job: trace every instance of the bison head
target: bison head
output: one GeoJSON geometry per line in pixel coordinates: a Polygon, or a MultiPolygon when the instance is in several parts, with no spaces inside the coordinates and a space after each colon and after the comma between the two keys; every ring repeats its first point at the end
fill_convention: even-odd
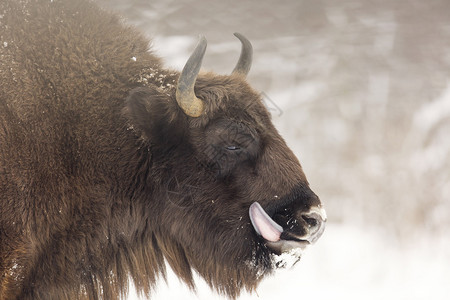
{"type": "Polygon", "coordinates": [[[310,188],[299,162],[275,128],[259,94],[248,85],[244,78],[251,65],[252,47],[246,38],[237,34],[243,45],[239,62],[231,75],[221,76],[209,73],[199,74],[202,59],[206,49],[206,40],[202,38],[180,74],[174,78],[179,80],[175,89],[166,91],[150,86],[138,88],[132,91],[127,101],[127,115],[132,125],[139,133],[148,151],[142,171],[146,177],[139,183],[146,196],[145,208],[148,213],[154,246],[159,248],[176,273],[189,284],[193,286],[191,269],[195,269],[213,288],[232,297],[237,296],[242,288],[253,290],[261,278],[284,264],[278,258],[280,254],[291,253],[297,260],[301,249],[317,240],[323,232],[326,216],[319,199],[310,188]]]}

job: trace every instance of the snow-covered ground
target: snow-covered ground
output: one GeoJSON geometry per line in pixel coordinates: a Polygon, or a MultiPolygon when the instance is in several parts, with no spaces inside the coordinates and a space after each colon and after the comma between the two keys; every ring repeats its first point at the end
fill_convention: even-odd
{"type": "MultiPolygon", "coordinates": [[[[335,299],[358,300],[362,299],[369,300],[389,299],[396,300],[420,300],[425,299],[442,300],[447,299],[450,292],[450,240],[446,237],[417,236],[417,240],[402,244],[385,235],[377,229],[330,223],[327,228],[325,234],[317,244],[307,249],[299,263],[289,270],[281,270],[274,276],[270,277],[263,281],[254,295],[244,294],[238,299],[245,300],[300,299],[309,299],[324,300],[335,299]]],[[[196,300],[227,299],[212,292],[206,284],[201,279],[197,278],[198,286],[197,294],[193,293],[177,279],[173,273],[169,272],[168,283],[161,281],[151,299],[173,299],[196,300]]],[[[139,299],[133,290],[128,299],[139,299]]]]}
{"type": "MultiPolygon", "coordinates": [[[[151,37],[156,51],[170,67],[180,70],[195,45],[198,34],[204,34],[209,42],[203,65],[204,69],[224,74],[231,71],[239,55],[240,45],[232,33],[238,31],[247,36],[254,45],[254,61],[248,79],[255,89],[263,92],[273,112],[273,121],[301,162],[314,191],[320,196],[327,209],[329,220],[327,229],[317,244],[309,248],[300,262],[291,270],[281,272],[261,284],[257,295],[243,295],[241,299],[446,299],[450,293],[450,56],[450,1],[446,0],[321,0],[210,1],[202,0],[153,1],[137,0],[98,0],[106,6],[122,13],[129,23],[134,24],[151,37]]],[[[199,279],[197,294],[192,294],[169,272],[168,285],[162,281],[152,299],[220,299],[199,279]]]]}

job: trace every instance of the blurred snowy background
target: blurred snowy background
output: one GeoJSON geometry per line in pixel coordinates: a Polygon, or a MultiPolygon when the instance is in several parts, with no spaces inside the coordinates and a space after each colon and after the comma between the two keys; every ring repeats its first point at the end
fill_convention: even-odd
{"type": "MultiPolygon", "coordinates": [[[[279,130],[299,158],[313,189],[321,198],[327,209],[329,220],[327,229],[319,242],[308,250],[296,266],[264,281],[255,295],[244,294],[240,299],[448,299],[450,288],[450,2],[446,0],[354,0],[234,0],[211,1],[201,0],[97,0],[104,7],[117,12],[152,38],[155,51],[163,58],[167,66],[181,70],[200,34],[205,35],[209,43],[203,65],[203,69],[225,74],[231,72],[239,56],[240,42],[231,34],[236,31],[248,36],[254,47],[254,62],[248,81],[274,103],[273,120],[279,130]]],[[[198,294],[193,294],[176,279],[173,274],[169,274],[168,283],[161,282],[152,299],[223,299],[215,294],[199,279],[198,294]]],[[[133,292],[128,299],[137,299],[133,292]]]]}

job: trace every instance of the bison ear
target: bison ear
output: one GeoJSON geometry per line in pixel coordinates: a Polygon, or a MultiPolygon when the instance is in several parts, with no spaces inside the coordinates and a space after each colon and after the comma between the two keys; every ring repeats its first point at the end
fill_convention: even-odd
{"type": "Polygon", "coordinates": [[[183,131],[187,127],[185,123],[186,119],[184,115],[180,114],[180,110],[171,98],[167,95],[155,89],[144,87],[140,87],[132,90],[126,100],[125,113],[133,127],[152,143],[165,144],[172,142],[176,144],[181,142],[184,135],[183,131]]]}

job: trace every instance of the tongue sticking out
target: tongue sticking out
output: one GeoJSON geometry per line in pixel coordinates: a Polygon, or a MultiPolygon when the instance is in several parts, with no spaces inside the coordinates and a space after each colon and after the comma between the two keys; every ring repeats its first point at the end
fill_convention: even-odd
{"type": "Polygon", "coordinates": [[[249,209],[249,214],[251,222],[256,232],[268,241],[272,242],[276,242],[280,240],[280,236],[284,229],[281,226],[271,219],[258,202],[254,202],[249,209]]]}

